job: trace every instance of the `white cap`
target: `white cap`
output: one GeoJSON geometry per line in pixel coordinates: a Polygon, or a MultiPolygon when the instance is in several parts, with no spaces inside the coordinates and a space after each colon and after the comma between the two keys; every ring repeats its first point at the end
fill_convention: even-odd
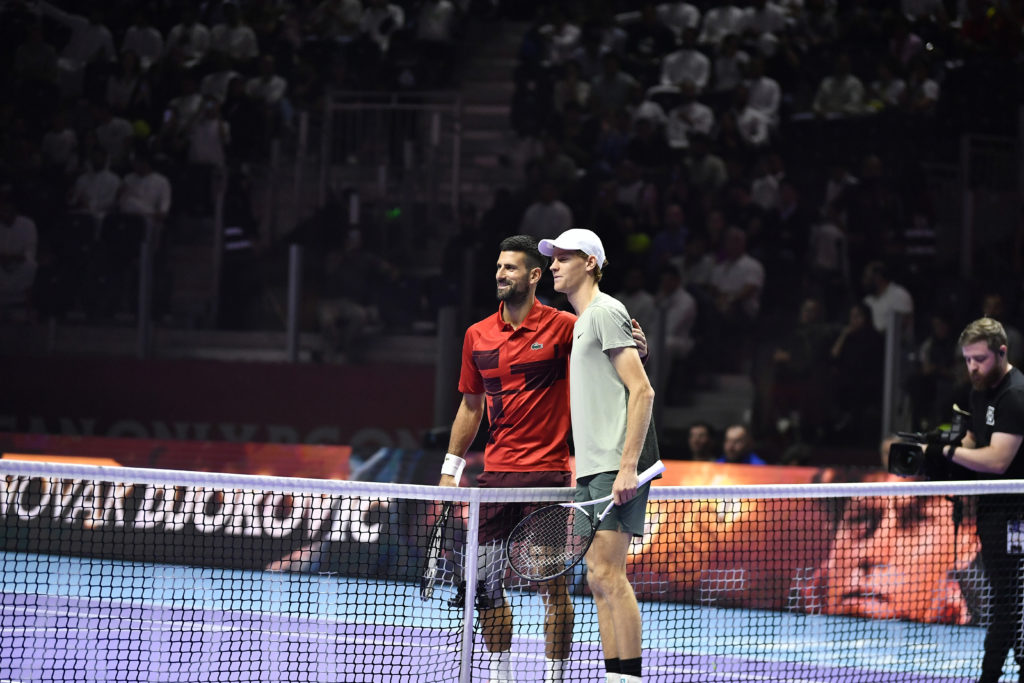
{"type": "Polygon", "coordinates": [[[581,250],[588,255],[596,257],[598,267],[602,269],[606,260],[604,248],[600,238],[592,230],[574,228],[565,231],[555,239],[544,239],[539,242],[538,249],[544,255],[549,257],[553,255],[555,249],[571,251],[581,250]]]}

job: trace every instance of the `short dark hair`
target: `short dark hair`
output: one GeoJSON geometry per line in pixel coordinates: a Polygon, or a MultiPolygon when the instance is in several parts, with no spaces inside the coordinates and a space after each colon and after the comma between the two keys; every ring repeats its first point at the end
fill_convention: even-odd
{"type": "Polygon", "coordinates": [[[526,259],[526,263],[529,269],[538,268],[544,269],[547,265],[547,258],[540,253],[536,239],[530,235],[514,235],[503,239],[499,245],[499,252],[510,251],[523,253],[526,259]]]}

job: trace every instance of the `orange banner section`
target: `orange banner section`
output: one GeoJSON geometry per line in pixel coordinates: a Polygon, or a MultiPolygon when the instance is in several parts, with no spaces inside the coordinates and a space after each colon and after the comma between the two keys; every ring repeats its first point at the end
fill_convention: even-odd
{"type": "MultiPolygon", "coordinates": [[[[965,513],[950,496],[890,496],[886,497],[674,500],[652,500],[648,506],[647,534],[632,547],[629,563],[637,595],[643,599],[682,601],[706,605],[960,624],[972,623],[979,615],[971,614],[969,588],[954,578],[969,573],[978,555],[979,543],[969,502],[965,513]]],[[[654,486],[713,486],[899,480],[880,470],[737,465],[670,461],[665,474],[654,486]]]]}
{"type": "Polygon", "coordinates": [[[347,479],[350,473],[351,447],[295,444],[241,443],[217,441],[191,441],[58,436],[58,435],[0,433],[0,451],[4,459],[29,459],[56,462],[196,471],[219,472],[328,479],[347,479]]]}

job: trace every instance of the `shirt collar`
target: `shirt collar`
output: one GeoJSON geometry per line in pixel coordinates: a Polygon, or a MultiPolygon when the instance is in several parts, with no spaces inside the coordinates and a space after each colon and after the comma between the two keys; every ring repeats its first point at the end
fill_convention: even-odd
{"type": "MultiPolygon", "coordinates": [[[[526,329],[532,331],[539,329],[543,305],[539,300],[535,299],[530,311],[524,320],[519,329],[526,329]]],[[[503,319],[504,302],[499,302],[499,308],[496,315],[496,319],[498,326],[502,329],[506,329],[513,332],[512,326],[503,319]]]]}

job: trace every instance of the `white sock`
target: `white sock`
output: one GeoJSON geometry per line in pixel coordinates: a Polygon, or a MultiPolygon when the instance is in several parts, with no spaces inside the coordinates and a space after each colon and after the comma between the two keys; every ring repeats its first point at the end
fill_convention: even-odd
{"type": "Polygon", "coordinates": [[[620,679],[620,674],[616,673],[610,673],[609,671],[606,675],[606,683],[619,683],[620,679]]]}
{"type": "Polygon", "coordinates": [[[642,679],[641,677],[623,674],[615,674],[616,678],[614,679],[616,683],[642,683],[642,679]]]}
{"type": "Polygon", "coordinates": [[[490,683],[514,683],[514,679],[511,672],[510,663],[510,652],[508,651],[490,653],[490,683]]]}
{"type": "Polygon", "coordinates": [[[549,658],[545,660],[545,670],[544,683],[562,683],[564,670],[568,659],[551,659],[549,658]]]}

